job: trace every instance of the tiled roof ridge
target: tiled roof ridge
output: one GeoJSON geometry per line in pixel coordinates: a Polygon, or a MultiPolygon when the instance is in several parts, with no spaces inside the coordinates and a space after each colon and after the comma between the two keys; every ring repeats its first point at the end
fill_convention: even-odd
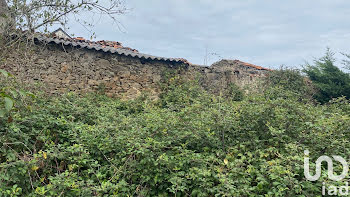
{"type": "Polygon", "coordinates": [[[99,41],[93,41],[87,40],[81,37],[69,38],[60,38],[54,35],[37,34],[34,38],[41,42],[60,44],[68,46],[69,45],[76,47],[77,46],[91,50],[101,51],[105,52],[109,52],[113,54],[116,53],[120,55],[146,59],[147,60],[154,60],[181,63],[188,65],[192,65],[190,62],[183,58],[170,58],[154,56],[146,54],[141,53],[140,54],[138,50],[127,47],[123,47],[121,42],[103,40],[99,41]]]}

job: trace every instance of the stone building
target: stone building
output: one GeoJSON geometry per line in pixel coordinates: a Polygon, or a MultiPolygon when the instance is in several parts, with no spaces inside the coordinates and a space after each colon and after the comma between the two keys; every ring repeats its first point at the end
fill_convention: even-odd
{"type": "Polygon", "coordinates": [[[65,32],[62,28],[60,28],[58,29],[53,32],[52,33],[53,36],[61,39],[72,39],[72,37],[65,32]]]}
{"type": "Polygon", "coordinates": [[[187,60],[180,58],[170,58],[160,57],[144,54],[134,49],[128,47],[124,47],[120,42],[106,41],[92,41],[86,40],[80,37],[76,38],[72,38],[61,29],[48,36],[38,35],[35,38],[36,47],[33,47],[34,51],[25,62],[19,63],[18,57],[10,57],[0,68],[5,69],[13,73],[26,83],[43,82],[47,92],[54,93],[69,91],[87,92],[102,89],[110,96],[115,96],[126,99],[131,99],[137,97],[144,91],[156,96],[160,93],[159,84],[164,77],[166,73],[176,73],[189,79],[198,79],[201,86],[206,89],[214,93],[218,93],[224,90],[228,87],[230,83],[235,83],[240,86],[251,85],[259,78],[265,76],[270,70],[265,68],[246,63],[236,60],[222,60],[208,67],[190,64],[187,60]]]}

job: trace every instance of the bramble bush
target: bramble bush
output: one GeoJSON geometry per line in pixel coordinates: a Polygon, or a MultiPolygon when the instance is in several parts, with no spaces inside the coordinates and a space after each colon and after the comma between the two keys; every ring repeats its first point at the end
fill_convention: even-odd
{"type": "MultiPolygon", "coordinates": [[[[317,182],[307,181],[304,176],[303,166],[304,150],[309,149],[312,162],[320,155],[339,155],[345,158],[350,150],[350,106],[349,101],[344,98],[335,99],[324,105],[319,105],[310,100],[296,96],[296,92],[283,87],[291,84],[287,83],[270,86],[267,91],[246,95],[240,99],[228,99],[211,95],[197,87],[195,83],[180,82],[175,78],[171,78],[159,100],[155,101],[143,97],[132,101],[123,101],[97,94],[77,95],[73,93],[52,97],[38,96],[32,104],[32,110],[15,110],[12,115],[13,121],[0,121],[0,196],[314,196],[321,195],[322,181],[329,181],[325,172],[317,182]],[[281,94],[270,94],[277,91],[281,94]]],[[[311,164],[312,170],[316,166],[311,164]]],[[[341,170],[337,165],[336,170],[341,170]]]]}
{"type": "Polygon", "coordinates": [[[295,98],[296,97],[306,100],[311,100],[316,93],[317,92],[311,82],[307,77],[303,76],[300,70],[296,69],[287,68],[281,67],[280,69],[271,71],[267,76],[267,79],[263,81],[263,89],[266,95],[269,95],[273,97],[285,97],[289,95],[295,98]]]}

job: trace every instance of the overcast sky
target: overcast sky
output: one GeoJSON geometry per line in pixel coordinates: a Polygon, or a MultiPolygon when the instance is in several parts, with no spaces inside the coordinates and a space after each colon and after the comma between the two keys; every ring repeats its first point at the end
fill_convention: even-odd
{"type": "MultiPolygon", "coordinates": [[[[196,64],[203,64],[207,47],[208,53],[215,53],[219,55],[210,55],[209,64],[222,58],[229,59],[237,59],[262,66],[273,68],[277,68],[281,65],[293,67],[298,67],[306,61],[312,61],[314,57],[321,57],[328,46],[335,52],[343,52],[350,53],[350,0],[292,0],[288,1],[278,0],[140,0],[126,0],[127,7],[131,9],[127,14],[118,17],[123,26],[121,30],[106,17],[93,16],[96,24],[94,30],[98,40],[106,40],[121,41],[123,45],[137,49],[141,52],[153,55],[169,57],[182,57],[196,64]]],[[[81,26],[71,22],[68,33],[88,38],[91,34],[81,26]]],[[[87,18],[92,16],[83,16],[87,18]]]]}

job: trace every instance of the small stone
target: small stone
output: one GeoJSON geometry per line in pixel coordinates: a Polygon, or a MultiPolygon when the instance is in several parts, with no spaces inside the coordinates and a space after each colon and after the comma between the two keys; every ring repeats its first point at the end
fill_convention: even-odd
{"type": "Polygon", "coordinates": [[[68,68],[69,68],[67,63],[62,63],[61,66],[61,72],[65,73],[66,71],[67,73],[68,68]]]}

